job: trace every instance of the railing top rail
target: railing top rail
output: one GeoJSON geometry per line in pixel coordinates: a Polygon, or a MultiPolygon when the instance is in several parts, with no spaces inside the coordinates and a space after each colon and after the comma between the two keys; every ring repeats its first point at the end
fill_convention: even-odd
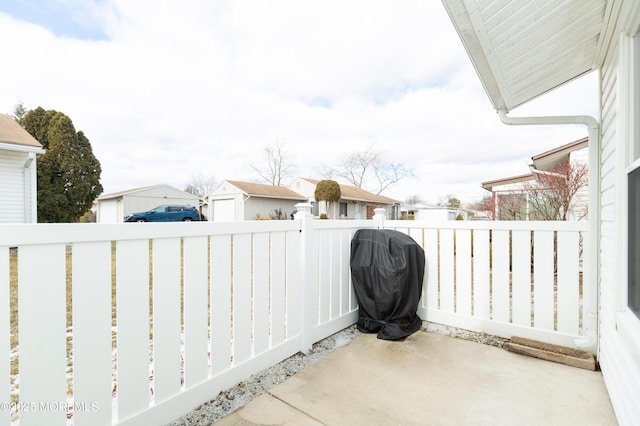
{"type": "Polygon", "coordinates": [[[369,220],[313,220],[313,228],[326,230],[331,229],[348,229],[355,228],[353,229],[368,228],[377,228],[379,223],[377,221],[369,220]]]}
{"type": "MultiPolygon", "coordinates": [[[[289,221],[249,221],[227,222],[154,223],[90,224],[0,224],[0,246],[15,246],[19,245],[126,240],[173,238],[208,235],[209,236],[269,232],[300,231],[300,220],[289,221]]],[[[470,230],[490,230],[577,231],[584,232],[588,231],[588,221],[571,222],[567,221],[441,221],[437,222],[398,220],[387,220],[383,223],[386,228],[435,229],[470,230]]],[[[370,228],[378,226],[378,222],[370,220],[312,220],[313,228],[319,230],[359,228],[370,228]]]]}
{"type": "Polygon", "coordinates": [[[240,222],[141,223],[98,224],[0,224],[0,246],[7,246],[85,242],[171,238],[198,236],[208,236],[251,233],[296,231],[300,230],[300,221],[244,221],[240,222]]]}
{"type": "Polygon", "coordinates": [[[436,229],[481,230],[511,230],[554,231],[579,231],[584,232],[589,230],[589,225],[588,221],[437,221],[439,222],[425,221],[387,220],[384,223],[386,228],[411,228],[436,229]]]}

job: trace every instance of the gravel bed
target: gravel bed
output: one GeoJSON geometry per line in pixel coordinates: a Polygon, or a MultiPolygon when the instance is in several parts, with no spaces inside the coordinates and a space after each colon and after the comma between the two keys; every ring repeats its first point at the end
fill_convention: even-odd
{"type": "MultiPolygon", "coordinates": [[[[190,412],[168,424],[168,426],[202,426],[209,425],[231,413],[306,367],[321,359],[331,352],[348,343],[361,334],[354,325],[345,329],[314,344],[311,350],[307,355],[298,353],[267,369],[253,375],[248,379],[227,390],[220,392],[217,397],[197,407],[194,411],[190,412]]],[[[442,325],[433,323],[423,322],[422,330],[489,345],[504,348],[508,340],[503,338],[442,325]]]]}

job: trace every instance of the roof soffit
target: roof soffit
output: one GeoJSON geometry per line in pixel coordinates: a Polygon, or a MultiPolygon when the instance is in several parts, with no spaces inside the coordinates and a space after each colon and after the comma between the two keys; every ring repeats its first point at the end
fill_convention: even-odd
{"type": "Polygon", "coordinates": [[[603,43],[603,32],[608,22],[609,9],[614,0],[515,1],[502,0],[442,0],[495,108],[510,110],[559,86],[597,68],[603,43]]]}

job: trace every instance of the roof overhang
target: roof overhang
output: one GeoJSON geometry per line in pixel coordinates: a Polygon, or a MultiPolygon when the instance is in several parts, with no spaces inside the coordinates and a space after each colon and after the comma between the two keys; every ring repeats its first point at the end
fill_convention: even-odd
{"type": "Polygon", "coordinates": [[[600,67],[611,35],[610,22],[614,5],[620,5],[618,0],[513,1],[509,0],[480,1],[476,0],[442,0],[470,58],[495,109],[508,111],[600,67]]]}
{"type": "Polygon", "coordinates": [[[497,192],[496,187],[512,185],[528,181],[534,180],[534,177],[532,173],[521,175],[484,182],[481,184],[482,188],[490,192],[497,192]]]}
{"type": "Polygon", "coordinates": [[[571,153],[585,149],[587,149],[589,142],[587,137],[585,137],[565,145],[553,149],[531,157],[531,164],[538,170],[546,170],[551,169],[570,159],[571,153]]]}
{"type": "Polygon", "coordinates": [[[39,154],[43,154],[46,152],[42,147],[27,145],[23,145],[19,144],[11,143],[0,142],[0,150],[14,151],[19,152],[23,152],[39,154]]]}

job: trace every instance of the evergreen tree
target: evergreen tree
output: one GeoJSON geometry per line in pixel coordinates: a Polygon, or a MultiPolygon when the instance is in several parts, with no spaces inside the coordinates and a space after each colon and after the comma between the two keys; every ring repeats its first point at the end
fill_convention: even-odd
{"type": "Polygon", "coordinates": [[[76,131],[70,118],[63,113],[38,107],[25,115],[22,121],[24,128],[42,144],[47,153],[38,157],[37,164],[37,178],[38,222],[75,222],[90,209],[93,201],[104,190],[99,182],[101,171],[100,163],[93,154],[90,142],[83,132],[76,131]]]}
{"type": "Polygon", "coordinates": [[[13,118],[20,124],[22,124],[23,119],[27,113],[28,112],[22,101],[18,101],[14,107],[14,113],[13,118]]]}

